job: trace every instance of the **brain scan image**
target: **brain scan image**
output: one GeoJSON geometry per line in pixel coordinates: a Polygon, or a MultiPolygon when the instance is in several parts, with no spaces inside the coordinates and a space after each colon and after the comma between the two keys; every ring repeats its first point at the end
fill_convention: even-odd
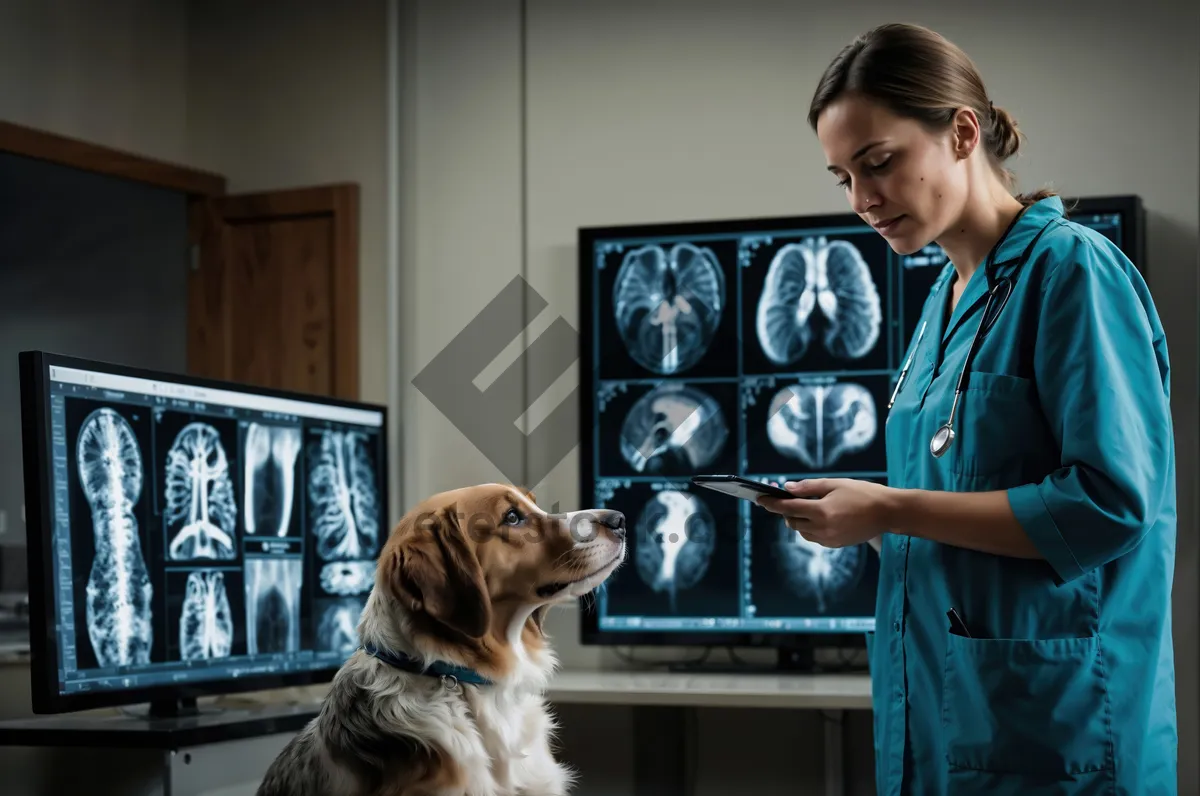
{"type": "Polygon", "coordinates": [[[322,591],[329,595],[348,596],[364,594],[370,590],[374,582],[375,570],[375,561],[342,561],[325,564],[320,571],[320,583],[322,591]]]}
{"type": "Polygon", "coordinates": [[[357,560],[374,557],[380,540],[380,511],[371,445],[372,437],[364,433],[329,429],[313,430],[307,458],[308,468],[309,532],[316,541],[317,556],[323,561],[357,560]]]}
{"type": "Polygon", "coordinates": [[[250,655],[299,651],[300,645],[300,604],[303,579],[302,558],[269,558],[247,558],[245,572],[246,622],[247,650],[250,655]]]}
{"type": "Polygon", "coordinates": [[[231,653],[235,629],[223,572],[218,570],[192,571],[187,578],[179,625],[179,647],[181,659],[186,661],[228,657],[231,653]]]}
{"type": "Polygon", "coordinates": [[[653,244],[634,249],[624,257],[615,278],[612,295],[614,319],[619,335],[632,359],[649,371],[662,375],[682,373],[696,365],[708,350],[716,335],[726,303],[725,274],[713,250],[679,242],[669,248],[653,244]]]}
{"type": "Polygon", "coordinates": [[[351,654],[357,649],[358,643],[357,625],[365,605],[365,597],[344,597],[337,600],[319,601],[316,610],[318,616],[316,638],[318,650],[326,652],[335,651],[347,656],[351,654]]]}
{"type": "Polygon", "coordinates": [[[857,588],[866,569],[867,555],[865,546],[859,545],[837,548],[827,548],[809,541],[786,526],[786,521],[781,519],[776,523],[779,529],[775,539],[773,553],[785,586],[800,598],[812,601],[818,612],[823,614],[830,610],[830,604],[843,599],[857,588]]]}
{"type": "Polygon", "coordinates": [[[705,503],[697,497],[683,491],[665,490],[656,494],[645,506],[636,522],[636,569],[642,581],[653,590],[667,594],[671,612],[675,612],[678,593],[694,587],[703,579],[708,570],[716,543],[715,520],[705,503]]]}
{"type": "Polygon", "coordinates": [[[167,557],[172,560],[212,559],[218,561],[228,561],[237,558],[237,526],[238,514],[230,465],[221,435],[211,423],[196,421],[185,425],[175,437],[167,453],[165,469],[163,522],[167,529],[169,539],[167,557]]]}
{"type": "Polygon", "coordinates": [[[849,241],[817,237],[783,245],[770,262],[755,313],[755,332],[762,351],[775,366],[790,366],[799,361],[814,343],[814,313],[820,314],[824,331],[820,342],[828,353],[840,360],[858,361],[874,349],[882,329],[882,301],[868,265],[857,248],[849,241]]]}
{"type": "Polygon", "coordinates": [[[144,665],[149,663],[154,639],[152,609],[153,588],[144,558],[137,519],[134,510],[142,494],[145,473],[141,445],[128,420],[118,411],[105,406],[90,413],[79,428],[74,451],[80,487],[89,507],[95,551],[85,589],[85,616],[87,635],[99,666],[110,667],[144,665]]]}
{"type": "Polygon", "coordinates": [[[250,423],[246,430],[243,455],[244,469],[243,513],[246,534],[283,537],[292,535],[293,510],[295,501],[296,465],[301,446],[301,431],[296,426],[279,426],[250,423]]]}
{"type": "Polygon", "coordinates": [[[620,451],[626,463],[637,473],[694,472],[707,468],[722,454],[730,435],[729,423],[719,403],[710,395],[699,388],[677,384],[662,384],[649,391],[638,399],[626,415],[620,433],[620,451]]]}
{"type": "Polygon", "coordinates": [[[878,423],[876,405],[872,394],[862,385],[850,382],[827,384],[797,384],[782,388],[771,398],[766,425],[767,436],[772,446],[783,456],[801,463],[805,469],[818,471],[832,468],[845,456],[866,450],[875,441],[878,423]]]}

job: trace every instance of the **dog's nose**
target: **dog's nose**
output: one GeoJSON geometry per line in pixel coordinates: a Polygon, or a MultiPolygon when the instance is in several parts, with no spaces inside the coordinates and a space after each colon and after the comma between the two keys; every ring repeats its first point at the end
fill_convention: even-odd
{"type": "Polygon", "coordinates": [[[610,529],[617,538],[622,539],[626,536],[626,526],[625,517],[622,512],[610,510],[606,510],[599,513],[599,520],[601,524],[610,529]]]}

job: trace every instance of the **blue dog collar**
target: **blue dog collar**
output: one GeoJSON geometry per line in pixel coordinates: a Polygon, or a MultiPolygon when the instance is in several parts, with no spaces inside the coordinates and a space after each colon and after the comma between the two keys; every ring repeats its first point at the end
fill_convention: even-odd
{"type": "Polygon", "coordinates": [[[446,678],[458,683],[464,683],[483,686],[493,684],[490,680],[472,669],[440,661],[435,661],[426,666],[416,659],[404,654],[381,649],[370,643],[358,647],[365,653],[395,668],[411,673],[446,678]]]}

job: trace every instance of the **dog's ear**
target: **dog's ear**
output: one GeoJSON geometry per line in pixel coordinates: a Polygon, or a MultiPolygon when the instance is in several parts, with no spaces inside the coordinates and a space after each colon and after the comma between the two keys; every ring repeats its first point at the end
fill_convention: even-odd
{"type": "Polygon", "coordinates": [[[471,549],[458,519],[455,507],[451,506],[430,514],[424,514],[414,519],[405,537],[388,563],[391,569],[388,580],[395,594],[407,608],[417,614],[424,614],[447,628],[473,639],[483,637],[488,631],[491,620],[491,607],[481,565],[471,549]]]}

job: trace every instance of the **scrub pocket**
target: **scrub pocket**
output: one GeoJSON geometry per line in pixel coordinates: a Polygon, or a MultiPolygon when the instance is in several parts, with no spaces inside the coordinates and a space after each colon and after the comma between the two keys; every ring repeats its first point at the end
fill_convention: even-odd
{"type": "Polygon", "coordinates": [[[958,437],[951,451],[951,469],[956,476],[964,481],[963,486],[974,489],[1003,488],[1017,483],[1030,458],[1042,458],[1046,453],[1048,444],[1044,417],[1032,380],[1015,376],[973,371],[969,376],[968,387],[960,398],[959,415],[956,421],[958,437]]]}
{"type": "Polygon", "coordinates": [[[948,633],[942,700],[942,717],[947,763],[953,769],[1055,778],[1113,769],[1114,757],[1109,708],[1101,646],[1099,636],[1047,640],[975,639],[948,633]]]}

